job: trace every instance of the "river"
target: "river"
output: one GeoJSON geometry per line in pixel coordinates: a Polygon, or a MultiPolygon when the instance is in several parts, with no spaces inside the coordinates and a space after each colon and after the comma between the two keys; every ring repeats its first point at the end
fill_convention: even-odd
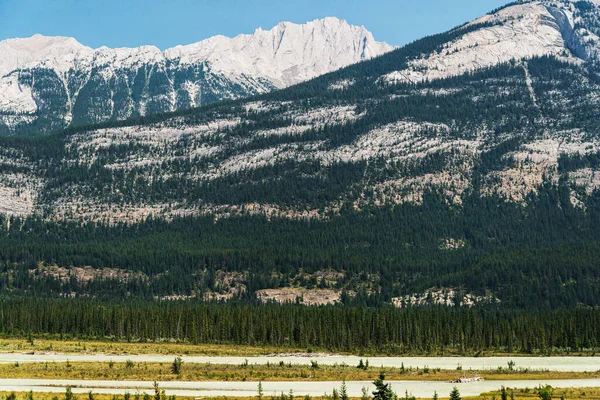
{"type": "MultiPolygon", "coordinates": [[[[476,396],[481,393],[499,389],[503,386],[513,388],[534,388],[540,385],[550,384],[554,387],[600,387],[600,379],[563,379],[565,380],[482,381],[458,384],[432,381],[390,381],[394,390],[400,395],[404,395],[405,391],[417,397],[431,397],[436,390],[440,396],[447,396],[454,386],[458,387],[463,396],[476,396]]],[[[64,392],[66,386],[71,386],[74,393],[86,393],[90,391],[97,393],[120,394],[142,392],[153,393],[152,382],[130,381],[105,381],[22,379],[0,379],[0,391],[5,391],[64,392]]],[[[257,382],[181,382],[173,381],[171,382],[159,382],[159,387],[165,390],[167,395],[190,396],[196,397],[207,396],[257,396],[257,382]]],[[[306,395],[319,396],[325,393],[332,393],[333,388],[339,388],[342,382],[291,382],[262,382],[265,397],[274,394],[287,393],[292,389],[295,395],[302,396],[306,395]]],[[[355,397],[360,396],[363,387],[367,387],[370,393],[374,388],[370,382],[353,381],[347,382],[348,394],[355,397]]]]}
{"type": "MultiPolygon", "coordinates": [[[[425,367],[451,370],[456,369],[460,366],[463,370],[473,369],[482,370],[486,369],[507,368],[509,362],[513,361],[516,369],[525,368],[536,370],[542,370],[572,372],[594,372],[600,370],[600,357],[362,357],[373,367],[390,367],[421,368],[425,367]]],[[[0,353],[0,363],[55,362],[63,362],[67,361],[78,362],[123,362],[130,360],[137,363],[142,362],[172,362],[176,355],[129,355],[83,354],[79,353],[69,354],[42,353],[36,354],[12,353],[0,353]]],[[[276,355],[274,356],[242,357],[182,356],[184,363],[205,363],[234,365],[243,363],[247,360],[249,364],[257,364],[278,363],[282,361],[287,364],[310,365],[313,360],[322,365],[346,364],[352,366],[357,366],[361,357],[354,356],[326,355],[289,356],[276,355]]]]}

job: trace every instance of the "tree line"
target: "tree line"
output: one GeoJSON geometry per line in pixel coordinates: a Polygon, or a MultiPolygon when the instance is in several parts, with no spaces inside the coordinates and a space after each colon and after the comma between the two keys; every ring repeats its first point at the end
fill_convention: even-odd
{"type": "Polygon", "coordinates": [[[537,312],[472,309],[456,309],[439,307],[399,309],[391,307],[365,307],[278,305],[274,304],[259,305],[239,304],[232,302],[223,304],[186,301],[145,302],[141,301],[104,302],[91,299],[59,299],[11,298],[0,301],[0,334],[6,337],[46,336],[79,339],[93,339],[127,341],[155,341],[172,340],[193,343],[272,346],[298,348],[314,348],[357,353],[366,352],[401,354],[414,352],[436,354],[451,351],[467,355],[484,350],[546,354],[556,351],[584,351],[595,352],[600,346],[600,311],[596,309],[583,309],[537,312]]]}

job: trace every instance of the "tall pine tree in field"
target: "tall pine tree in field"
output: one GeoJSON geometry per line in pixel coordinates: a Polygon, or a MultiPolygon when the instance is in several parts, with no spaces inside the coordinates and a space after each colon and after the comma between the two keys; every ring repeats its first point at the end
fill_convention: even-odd
{"type": "Polygon", "coordinates": [[[450,400],[461,400],[461,398],[460,393],[457,387],[455,386],[451,392],[450,395],[450,400]]]}
{"type": "Polygon", "coordinates": [[[349,397],[347,391],[347,386],[345,380],[342,383],[339,394],[340,396],[340,400],[349,400],[349,397]]]}
{"type": "Polygon", "coordinates": [[[398,396],[391,390],[390,384],[384,383],[385,377],[383,370],[380,374],[378,379],[373,382],[376,388],[376,389],[373,393],[373,400],[395,400],[398,396]]]}

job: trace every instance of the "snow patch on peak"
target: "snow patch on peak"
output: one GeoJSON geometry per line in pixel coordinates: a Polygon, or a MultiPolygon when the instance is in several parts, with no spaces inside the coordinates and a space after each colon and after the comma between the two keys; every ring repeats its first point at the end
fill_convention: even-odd
{"type": "Polygon", "coordinates": [[[10,39],[0,42],[0,77],[18,69],[41,66],[55,70],[60,75],[72,69],[88,69],[93,66],[109,66],[114,69],[124,68],[143,63],[160,63],[169,60],[185,65],[204,63],[210,64],[212,70],[230,77],[245,75],[269,80],[275,87],[283,87],[298,83],[353,63],[380,55],[395,48],[385,43],[376,41],[368,30],[361,26],[354,26],[336,17],[329,17],[300,24],[284,21],[269,30],[257,29],[251,34],[242,34],[232,38],[218,35],[190,45],[178,46],[162,51],[154,46],[143,46],[135,48],[109,48],[104,46],[95,50],[81,44],[73,38],[36,35],[23,39],[10,39]]]}
{"type": "Polygon", "coordinates": [[[93,57],[93,66],[104,66],[109,65],[113,68],[127,68],[133,65],[143,63],[155,63],[164,61],[164,55],[159,48],[152,46],[143,46],[135,48],[110,48],[103,46],[95,51],[93,57]]]}
{"type": "Polygon", "coordinates": [[[447,43],[441,51],[432,53],[418,59],[411,61],[407,69],[392,72],[381,77],[381,81],[388,83],[405,82],[417,82],[460,75],[472,71],[515,60],[547,55],[570,57],[563,35],[564,25],[569,17],[559,21],[547,6],[540,2],[530,2],[507,7],[494,14],[483,16],[465,27],[482,26],[481,28],[467,33],[455,41],[447,43]]]}
{"type": "Polygon", "coordinates": [[[0,128],[7,127],[12,131],[20,119],[25,125],[47,113],[54,113],[53,117],[64,119],[64,126],[68,126],[74,118],[94,122],[114,118],[127,118],[134,110],[138,113],[170,111],[202,104],[203,92],[207,93],[209,101],[240,97],[286,87],[384,53],[393,49],[389,44],[375,41],[371,33],[363,27],[353,26],[337,18],[330,17],[301,24],[283,21],[269,30],[258,29],[251,34],[244,34],[231,38],[220,35],[189,45],[176,47],[162,51],[153,45],[134,48],[109,48],[104,46],[94,50],[68,37],[49,37],[38,35],[23,39],[9,39],[0,42],[0,114],[11,116],[10,124],[0,119],[0,128]],[[51,72],[45,75],[52,81],[52,93],[65,93],[65,115],[56,115],[57,111],[44,106],[49,90],[40,91],[39,81],[30,69],[42,68],[51,72]],[[85,106],[77,108],[79,116],[73,116],[74,105],[80,98],[85,106]],[[115,106],[115,98],[123,104],[115,106]],[[140,93],[133,94],[133,85],[140,93]]]}
{"type": "Polygon", "coordinates": [[[50,52],[60,50],[64,52],[76,52],[87,49],[92,50],[71,37],[55,36],[45,36],[40,34],[36,34],[28,38],[14,38],[3,40],[0,44],[16,49],[20,51],[42,56],[50,52]]]}
{"type": "Polygon", "coordinates": [[[363,27],[349,25],[346,21],[333,17],[328,17],[323,19],[311,21],[304,24],[297,24],[290,22],[281,22],[270,30],[256,29],[253,34],[242,34],[232,38],[217,36],[186,46],[178,46],[165,51],[166,59],[175,59],[184,64],[191,64],[209,62],[212,68],[230,75],[244,71],[245,74],[268,79],[278,87],[283,87],[295,84],[353,63],[380,55],[395,48],[386,43],[375,41],[371,33],[363,27]]]}
{"type": "Polygon", "coordinates": [[[79,43],[76,39],[70,37],[52,36],[45,36],[37,34],[29,38],[22,38],[8,39],[0,42],[0,77],[17,69],[25,67],[31,67],[31,64],[48,66],[61,72],[69,70],[73,65],[77,59],[88,57],[93,53],[92,49],[79,43]]]}

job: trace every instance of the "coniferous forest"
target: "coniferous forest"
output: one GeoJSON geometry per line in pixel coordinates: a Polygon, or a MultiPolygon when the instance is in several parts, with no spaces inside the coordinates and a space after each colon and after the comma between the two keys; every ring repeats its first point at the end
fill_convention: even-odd
{"type": "Polygon", "coordinates": [[[600,316],[596,310],[587,309],[532,312],[478,309],[456,309],[437,307],[398,309],[391,307],[360,307],[336,306],[309,307],[298,305],[263,305],[232,303],[223,304],[190,302],[149,302],[143,301],[105,302],[83,299],[60,299],[46,300],[29,298],[5,300],[0,305],[0,334],[19,337],[46,336],[58,338],[107,339],[122,341],[149,341],[174,340],[196,344],[205,343],[215,344],[260,345],[297,348],[311,348],[342,352],[391,354],[414,353],[438,354],[447,351],[471,356],[481,350],[549,355],[558,352],[583,352],[594,353],[599,346],[598,327],[600,316]]]}
{"type": "Polygon", "coordinates": [[[521,211],[513,206],[476,202],[476,208],[487,207],[488,213],[451,209],[432,194],[423,206],[373,211],[371,216],[351,212],[327,222],[278,220],[270,222],[260,217],[244,217],[220,220],[193,218],[173,221],[149,220],[143,224],[115,226],[48,223],[34,219],[5,221],[2,243],[2,301],[0,307],[0,334],[9,337],[44,336],[86,339],[139,340],[176,340],[193,343],[220,343],[322,348],[333,351],[386,353],[390,354],[456,351],[468,354],[483,350],[547,354],[557,351],[596,351],[599,345],[598,276],[599,243],[589,215],[576,217],[576,211],[556,207],[561,194],[550,191],[521,211]],[[263,304],[254,297],[255,290],[303,285],[310,288],[312,283],[302,281],[297,271],[309,273],[322,269],[324,265],[344,273],[344,278],[326,287],[344,290],[338,305],[263,304]],[[399,309],[389,305],[392,297],[432,287],[460,287],[481,295],[490,289],[502,302],[468,307],[424,306],[399,309]],[[141,274],[133,279],[62,280],[43,274],[38,262],[45,259],[48,264],[103,267],[122,266],[141,274]],[[246,290],[228,301],[202,301],[202,293],[223,290],[215,285],[218,272],[249,272],[243,279],[246,290]],[[467,237],[469,246],[449,252],[441,249],[429,232],[467,237]],[[175,294],[190,300],[156,300],[175,294]]]}

